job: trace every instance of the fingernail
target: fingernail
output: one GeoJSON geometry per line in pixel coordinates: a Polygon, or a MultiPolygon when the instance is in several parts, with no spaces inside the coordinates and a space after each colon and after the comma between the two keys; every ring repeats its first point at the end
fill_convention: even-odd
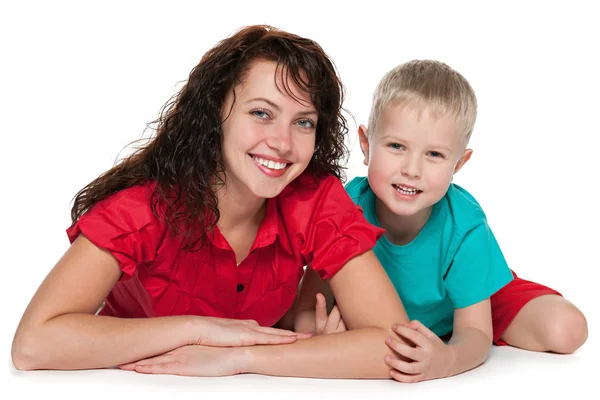
{"type": "Polygon", "coordinates": [[[385,341],[385,342],[389,344],[390,342],[391,344],[391,337],[387,337],[385,341]]]}

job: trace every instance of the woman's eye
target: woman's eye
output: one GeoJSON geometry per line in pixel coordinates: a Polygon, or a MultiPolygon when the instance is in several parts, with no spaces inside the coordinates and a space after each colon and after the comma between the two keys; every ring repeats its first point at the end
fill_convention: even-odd
{"type": "Polygon", "coordinates": [[[253,110],[249,113],[261,119],[265,119],[269,118],[269,117],[268,113],[264,110],[260,110],[253,110]]]}
{"type": "Polygon", "coordinates": [[[298,120],[298,125],[299,125],[304,128],[310,129],[314,129],[316,126],[316,125],[313,120],[308,119],[304,119],[299,121],[298,120]]]}

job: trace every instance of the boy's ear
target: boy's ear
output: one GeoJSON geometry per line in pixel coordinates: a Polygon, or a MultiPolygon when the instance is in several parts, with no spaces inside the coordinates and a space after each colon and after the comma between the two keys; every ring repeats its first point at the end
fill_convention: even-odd
{"type": "Polygon", "coordinates": [[[453,174],[457,173],[467,162],[470,159],[473,152],[472,149],[465,149],[465,150],[462,156],[458,161],[456,165],[453,174]]]}
{"type": "Polygon", "coordinates": [[[358,132],[359,138],[359,142],[364,158],[363,163],[368,166],[369,156],[369,152],[368,131],[365,125],[359,125],[358,132]]]}

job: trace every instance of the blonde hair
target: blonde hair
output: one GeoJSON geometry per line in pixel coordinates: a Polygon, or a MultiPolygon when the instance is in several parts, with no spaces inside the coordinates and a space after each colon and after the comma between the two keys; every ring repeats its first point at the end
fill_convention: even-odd
{"type": "Polygon", "coordinates": [[[378,85],[374,93],[368,127],[369,135],[373,135],[377,130],[378,123],[386,107],[393,105],[411,106],[422,112],[426,109],[439,116],[450,118],[455,121],[463,131],[467,144],[472,133],[476,118],[477,110],[477,101],[474,91],[466,79],[456,71],[444,63],[433,60],[415,60],[399,65],[386,73],[378,85]]]}

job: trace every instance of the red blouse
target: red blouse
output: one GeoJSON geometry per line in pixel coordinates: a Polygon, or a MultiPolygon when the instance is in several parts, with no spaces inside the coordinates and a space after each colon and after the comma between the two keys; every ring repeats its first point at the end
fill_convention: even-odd
{"type": "Polygon", "coordinates": [[[140,185],[123,190],[99,202],[66,231],[71,242],[81,233],[97,246],[108,250],[118,261],[123,274],[108,296],[100,314],[129,318],[181,315],[195,315],[257,320],[262,326],[273,326],[293,304],[305,264],[310,266],[324,279],[329,279],[350,259],[372,248],[384,231],[367,223],[360,208],[354,204],[337,178],[329,176],[314,183],[313,177],[303,174],[287,187],[275,198],[267,200],[266,212],[248,256],[237,266],[234,252],[216,226],[199,252],[183,251],[180,240],[167,233],[166,226],[152,214],[150,201],[153,184],[140,185]]]}

